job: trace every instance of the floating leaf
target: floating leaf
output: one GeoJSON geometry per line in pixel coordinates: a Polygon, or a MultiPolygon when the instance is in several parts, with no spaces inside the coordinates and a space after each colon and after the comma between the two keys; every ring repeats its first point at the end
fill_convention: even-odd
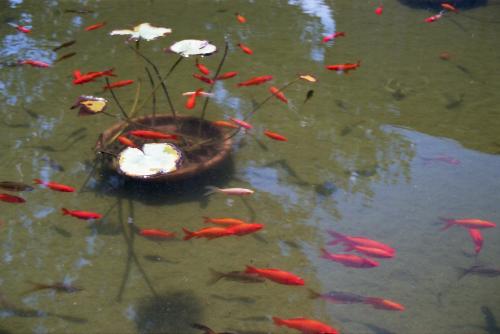
{"type": "Polygon", "coordinates": [[[128,147],[121,152],[118,157],[118,167],[120,171],[127,176],[149,178],[147,177],[156,176],[162,174],[167,174],[178,169],[182,163],[183,157],[182,153],[175,145],[168,143],[151,143],[143,145],[142,150],[136,148],[128,147]]]}
{"type": "Polygon", "coordinates": [[[208,42],[210,41],[202,40],[187,39],[177,42],[172,45],[167,49],[184,57],[188,57],[194,55],[208,56],[216,52],[217,48],[213,45],[208,42]]]}
{"type": "Polygon", "coordinates": [[[310,82],[316,82],[317,80],[314,76],[307,74],[303,75],[300,75],[299,78],[310,82]]]}
{"type": "Polygon", "coordinates": [[[143,39],[149,41],[153,40],[160,37],[165,36],[173,32],[170,28],[156,27],[152,26],[148,23],[143,23],[134,27],[133,30],[126,29],[120,30],[114,30],[110,32],[110,35],[130,35],[129,40],[138,41],[136,40],[143,39]]]}
{"type": "Polygon", "coordinates": [[[93,115],[102,112],[106,109],[108,101],[104,98],[87,95],[83,95],[79,97],[75,103],[71,108],[72,109],[79,107],[79,111],[78,115],[80,116],[89,115],[93,115]]]}

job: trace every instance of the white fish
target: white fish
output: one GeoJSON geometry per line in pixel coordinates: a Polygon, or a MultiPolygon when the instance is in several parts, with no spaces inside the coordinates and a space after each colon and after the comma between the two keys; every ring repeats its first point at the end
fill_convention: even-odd
{"type": "Polygon", "coordinates": [[[250,189],[242,188],[220,188],[213,186],[207,186],[206,188],[208,191],[203,195],[207,196],[216,193],[222,193],[228,195],[244,196],[248,196],[254,193],[254,191],[250,189]]]}

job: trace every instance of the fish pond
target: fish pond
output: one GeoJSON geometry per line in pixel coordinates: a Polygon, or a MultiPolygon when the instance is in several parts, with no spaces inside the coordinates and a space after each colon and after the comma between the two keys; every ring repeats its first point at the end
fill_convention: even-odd
{"type": "Polygon", "coordinates": [[[500,333],[500,228],[485,228],[488,222],[500,223],[500,173],[500,2],[493,0],[456,12],[419,6],[419,1],[294,0],[250,1],[228,0],[45,1],[1,0],[0,95],[0,180],[32,185],[33,191],[4,191],[0,205],[0,333],[202,333],[203,324],[216,332],[253,333],[295,333],[296,329],[276,325],[272,319],[308,318],[350,334],[500,333]],[[228,47],[220,73],[237,72],[236,76],[210,85],[195,78],[197,57],[182,58],[165,84],[177,115],[200,116],[207,97],[199,95],[193,109],[186,108],[186,91],[211,91],[204,117],[210,121],[245,118],[254,128],[234,134],[230,157],[221,166],[181,182],[151,183],[132,181],[96,164],[95,145],[101,133],[122,116],[117,101],[127,113],[135,108],[138,116],[172,113],[162,88],[156,90],[154,105],[147,68],[158,86],[155,70],[134,49],[156,65],[162,76],[181,58],[163,50],[184,39],[207,40],[219,49],[215,54],[197,59],[214,75],[228,47]],[[183,230],[196,231],[209,226],[202,218],[234,218],[265,225],[249,234],[185,240],[183,230]],[[111,30],[130,29],[144,22],[173,30],[170,34],[151,41],[127,42],[127,36],[110,36],[111,30]],[[78,109],[69,109],[82,94],[108,99],[106,113],[78,117],[78,109]],[[304,285],[286,285],[255,274],[245,274],[245,267],[274,268],[303,278],[304,285]],[[105,77],[74,85],[76,70],[84,74],[114,69],[109,81],[134,80],[128,85],[104,91],[105,77]],[[209,186],[253,189],[251,196],[205,195],[209,186]],[[347,257],[336,261],[323,254],[355,254],[378,264],[356,268],[347,257]],[[102,219],[82,220],[62,213],[62,208],[99,213],[102,219]],[[34,178],[75,187],[76,192],[60,192],[34,183],[34,178]],[[333,232],[387,246],[364,246],[346,239],[332,246],[333,232]],[[174,237],[151,239],[144,230],[161,230],[175,233],[174,237]],[[252,78],[272,75],[272,80],[258,85],[236,85],[252,78]],[[269,93],[271,86],[282,89],[288,104],[269,93]],[[289,141],[278,141],[263,134],[267,130],[285,137],[289,141]],[[346,33],[325,43],[322,38],[337,32],[346,33]],[[8,195],[23,198],[25,203],[10,203],[8,195]],[[306,74],[316,77],[316,82],[296,79],[306,74]],[[456,219],[448,229],[442,218],[456,219]],[[433,23],[424,21],[438,14],[433,23]]]}

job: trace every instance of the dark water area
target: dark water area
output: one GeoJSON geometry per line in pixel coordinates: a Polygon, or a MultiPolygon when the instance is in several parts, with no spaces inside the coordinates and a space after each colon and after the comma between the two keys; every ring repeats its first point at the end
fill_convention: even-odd
{"type": "MultiPolygon", "coordinates": [[[[0,181],[24,182],[36,188],[32,191],[6,192],[26,199],[22,205],[0,201],[0,333],[202,333],[191,324],[203,324],[219,332],[252,333],[292,333],[298,331],[273,324],[272,317],[315,319],[350,334],[500,333],[500,276],[471,272],[461,278],[462,270],[476,266],[500,270],[500,228],[481,229],[484,242],[479,255],[466,228],[457,225],[443,231],[440,217],[500,222],[500,94],[500,2],[494,0],[449,14],[430,24],[423,21],[441,9],[412,7],[396,0],[383,2],[383,14],[376,16],[377,1],[328,0],[250,1],[114,1],[10,1],[0,1],[0,130],[0,181]],[[118,80],[135,80],[134,84],[113,90],[127,111],[131,109],[139,81],[141,85],[140,105],[151,92],[144,61],[131,50],[125,36],[109,36],[110,30],[129,29],[143,22],[173,29],[172,34],[150,42],[140,41],[140,50],[165,74],[179,56],[162,50],[183,39],[206,39],[218,47],[220,51],[201,60],[210,70],[218,67],[225,41],[230,48],[221,72],[238,71],[236,78],[216,82],[206,113],[209,120],[240,118],[269,96],[269,86],[281,87],[305,73],[316,75],[318,82],[297,81],[284,90],[288,103],[272,98],[248,120],[255,129],[236,134],[230,160],[217,169],[184,182],[165,184],[141,184],[97,168],[93,149],[100,133],[117,121],[105,115],[79,117],[72,107],[79,95],[95,95],[110,99],[108,113],[120,113],[102,79],[82,85],[72,84],[74,69],[84,73],[114,68],[118,80]],[[321,247],[332,253],[345,253],[342,245],[330,245],[329,230],[379,241],[394,247],[396,255],[389,259],[374,258],[380,265],[374,268],[352,268],[321,258],[321,247]],[[235,217],[266,225],[251,236],[183,240],[182,228],[199,230],[205,217],[235,217]],[[246,265],[289,271],[305,279],[305,286],[291,286],[268,281],[256,285],[223,278],[213,285],[213,272],[244,271],[246,265]],[[323,294],[331,291],[382,298],[404,305],[404,311],[391,311],[363,303],[337,304],[322,298],[310,298],[310,289],[323,294]],[[252,188],[256,193],[248,197],[204,196],[207,186],[252,188]],[[176,232],[173,240],[154,241],[133,232],[135,227],[176,232]],[[60,214],[62,208],[103,213],[102,220],[88,222],[60,214]],[[79,191],[72,193],[55,192],[32,183],[35,178],[71,185],[79,191]],[[49,288],[34,291],[32,282],[76,286],[84,290],[70,293],[49,288]],[[236,87],[236,83],[262,75],[273,75],[273,81],[259,86],[236,87]],[[359,62],[361,66],[346,73],[327,70],[324,66],[359,62]],[[13,65],[26,58],[50,63],[50,68],[13,65]],[[273,141],[262,133],[267,129],[288,137],[288,142],[273,141]],[[345,31],[345,36],[322,44],[324,35],[345,31]],[[8,24],[13,22],[33,29],[26,35],[8,24]],[[244,54],[237,44],[242,43],[253,49],[253,55],[244,54]],[[84,28],[102,22],[106,25],[88,32],[84,28]],[[235,12],[248,19],[243,24],[236,21],[235,12]],[[55,48],[74,39],[74,43],[55,52],[55,48]],[[61,56],[74,52],[74,56],[55,62],[61,56]],[[309,90],[315,93],[304,103],[309,90]]],[[[210,87],[191,76],[198,72],[193,56],[182,60],[168,79],[169,92],[179,115],[200,115],[202,99],[192,111],[185,108],[183,92],[210,87]]],[[[158,113],[170,112],[164,96],[157,93],[158,113]]],[[[149,100],[138,114],[152,114],[152,104],[149,100]]]]}

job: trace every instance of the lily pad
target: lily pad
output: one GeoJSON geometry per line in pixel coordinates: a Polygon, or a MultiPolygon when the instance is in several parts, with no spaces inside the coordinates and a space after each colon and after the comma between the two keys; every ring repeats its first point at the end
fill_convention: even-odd
{"type": "Polygon", "coordinates": [[[129,40],[137,41],[138,40],[143,39],[147,41],[150,41],[155,39],[172,33],[172,29],[160,27],[155,27],[147,23],[141,23],[133,28],[133,30],[126,29],[120,30],[114,30],[110,32],[110,35],[130,35],[129,40]]]}
{"type": "Polygon", "coordinates": [[[206,56],[210,55],[216,52],[217,49],[215,45],[211,45],[209,41],[203,40],[188,39],[177,42],[170,46],[168,50],[172,52],[176,53],[184,57],[195,56],[195,55],[206,56]]]}

